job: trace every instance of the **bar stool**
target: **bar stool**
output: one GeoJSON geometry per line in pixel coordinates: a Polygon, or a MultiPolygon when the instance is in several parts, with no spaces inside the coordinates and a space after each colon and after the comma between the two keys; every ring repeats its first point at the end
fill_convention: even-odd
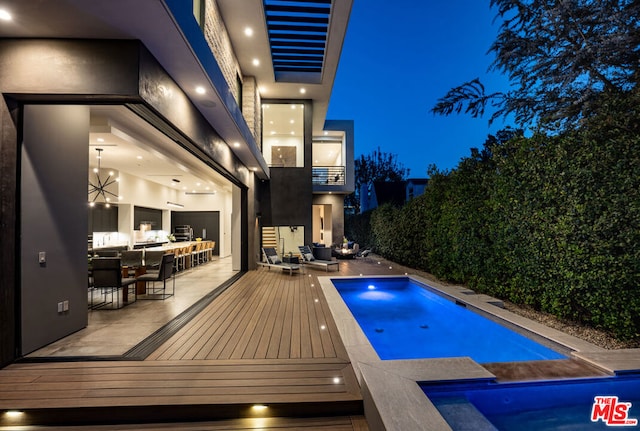
{"type": "Polygon", "coordinates": [[[197,242],[193,247],[190,254],[191,260],[191,266],[193,267],[197,265],[198,264],[200,247],[201,247],[201,242],[197,242]]]}

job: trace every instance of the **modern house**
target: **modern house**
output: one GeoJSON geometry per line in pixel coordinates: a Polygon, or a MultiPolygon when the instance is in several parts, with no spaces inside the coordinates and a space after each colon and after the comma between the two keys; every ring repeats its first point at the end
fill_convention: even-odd
{"type": "Polygon", "coordinates": [[[414,198],[423,194],[427,186],[428,182],[428,178],[410,178],[406,180],[406,202],[407,202],[414,198]]]}
{"type": "Polygon", "coordinates": [[[44,2],[9,0],[0,3],[0,222],[3,238],[0,244],[0,366],[87,326],[87,247],[133,248],[144,242],[162,243],[188,225],[187,235],[215,241],[214,254],[231,257],[234,269],[244,271],[256,268],[261,246],[269,240],[286,251],[314,242],[336,243],[344,236],[343,198],[354,190],[352,121],[329,121],[325,119],[353,0],[51,0],[44,2]],[[57,307],[62,301],[66,306],[63,314],[57,307]]]}
{"type": "Polygon", "coordinates": [[[403,205],[412,199],[424,193],[428,180],[423,178],[414,178],[401,181],[373,181],[363,185],[360,191],[360,211],[365,212],[376,208],[386,203],[389,203],[398,207],[403,205]]]}

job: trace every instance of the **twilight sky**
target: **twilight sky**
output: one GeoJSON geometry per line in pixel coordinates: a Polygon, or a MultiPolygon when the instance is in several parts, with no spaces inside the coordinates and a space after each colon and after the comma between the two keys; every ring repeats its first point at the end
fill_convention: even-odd
{"type": "Polygon", "coordinates": [[[355,0],[329,107],[327,119],[353,119],[355,123],[355,157],[370,153],[379,146],[382,151],[398,155],[399,162],[410,169],[410,177],[426,177],[427,166],[434,164],[441,169],[454,168],[462,157],[468,156],[470,147],[481,147],[488,135],[509,125],[500,118],[489,129],[488,116],[477,120],[463,114],[447,117],[435,116],[429,112],[439,98],[451,88],[479,76],[488,92],[507,90],[508,80],[496,73],[486,74],[493,59],[487,52],[496,35],[498,25],[493,23],[495,12],[490,9],[488,0],[355,0]]]}

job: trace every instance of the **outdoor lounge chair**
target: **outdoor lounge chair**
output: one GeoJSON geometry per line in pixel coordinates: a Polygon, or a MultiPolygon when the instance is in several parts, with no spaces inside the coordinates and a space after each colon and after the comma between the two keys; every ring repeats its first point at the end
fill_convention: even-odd
{"type": "Polygon", "coordinates": [[[275,248],[271,247],[266,247],[262,249],[263,256],[265,260],[264,262],[259,262],[260,265],[268,267],[270,269],[271,267],[280,268],[284,270],[288,270],[291,276],[294,270],[300,270],[301,266],[299,264],[295,264],[283,262],[281,258],[279,257],[275,248]]]}
{"type": "Polygon", "coordinates": [[[323,267],[328,273],[328,268],[334,265],[339,272],[339,262],[336,260],[323,260],[315,259],[311,250],[310,246],[299,246],[300,253],[301,253],[304,265],[323,267]]]}

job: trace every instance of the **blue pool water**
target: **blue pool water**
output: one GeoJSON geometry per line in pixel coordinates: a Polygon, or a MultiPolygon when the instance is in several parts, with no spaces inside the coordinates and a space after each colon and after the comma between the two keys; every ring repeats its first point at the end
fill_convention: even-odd
{"type": "Polygon", "coordinates": [[[477,382],[473,383],[423,384],[422,389],[454,430],[467,429],[492,429],[482,426],[487,421],[496,429],[503,431],[572,431],[618,429],[640,429],[640,425],[632,423],[640,419],[640,374],[614,377],[516,383],[477,382]],[[601,408],[594,423],[592,417],[595,397],[617,397],[617,407],[622,403],[630,403],[624,414],[619,414],[623,410],[618,410],[618,422],[632,421],[627,425],[615,425],[605,423],[609,416],[606,408],[601,408]]]}
{"type": "Polygon", "coordinates": [[[493,321],[469,310],[425,288],[406,277],[392,278],[331,279],[334,285],[381,359],[413,359],[469,356],[479,363],[561,359],[565,356],[493,321]]]}

